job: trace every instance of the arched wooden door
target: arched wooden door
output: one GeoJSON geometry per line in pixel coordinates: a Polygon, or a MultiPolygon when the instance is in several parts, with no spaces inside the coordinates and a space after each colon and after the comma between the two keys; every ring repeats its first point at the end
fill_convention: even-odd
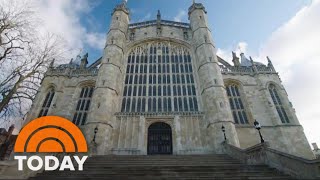
{"type": "Polygon", "coordinates": [[[167,124],[162,122],[158,122],[151,124],[148,129],[148,146],[147,144],[148,155],[163,154],[172,154],[172,131],[170,125],[167,124]]]}

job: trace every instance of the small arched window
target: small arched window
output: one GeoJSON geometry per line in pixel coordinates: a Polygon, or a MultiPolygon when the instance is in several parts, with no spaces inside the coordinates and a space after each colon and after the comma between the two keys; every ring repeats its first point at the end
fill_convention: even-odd
{"type": "Polygon", "coordinates": [[[248,124],[248,120],[247,115],[240,93],[238,85],[234,84],[231,84],[226,86],[228,98],[229,98],[230,107],[232,111],[233,117],[236,124],[248,124]]]}
{"type": "Polygon", "coordinates": [[[286,112],[284,108],[278,93],[276,88],[275,85],[271,84],[268,89],[269,89],[269,92],[272,98],[274,104],[278,113],[282,123],[288,123],[290,122],[286,112]]]}
{"type": "Polygon", "coordinates": [[[46,96],[40,111],[38,117],[46,116],[47,115],[49,110],[51,106],[52,101],[55,93],[54,88],[50,88],[46,96]]]}
{"type": "Polygon", "coordinates": [[[77,125],[84,125],[86,121],[87,117],[91,102],[92,94],[93,96],[94,87],[90,86],[87,86],[82,88],[78,102],[76,107],[76,111],[73,118],[73,123],[77,125]]]}

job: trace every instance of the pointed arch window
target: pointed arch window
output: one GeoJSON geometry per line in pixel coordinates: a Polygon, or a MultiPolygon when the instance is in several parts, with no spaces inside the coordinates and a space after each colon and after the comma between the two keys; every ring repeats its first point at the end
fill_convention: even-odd
{"type": "Polygon", "coordinates": [[[87,119],[88,113],[90,107],[92,95],[93,95],[94,87],[90,86],[86,86],[88,87],[83,87],[81,91],[79,99],[76,107],[76,111],[73,118],[73,123],[77,125],[84,125],[87,119]]]}
{"type": "Polygon", "coordinates": [[[283,106],[282,102],[275,86],[276,85],[271,84],[268,89],[269,89],[269,92],[272,98],[273,102],[275,106],[279,116],[282,123],[290,123],[289,119],[285,110],[283,106]]]}
{"type": "Polygon", "coordinates": [[[192,68],[192,63],[189,51],[189,49],[181,45],[172,42],[164,41],[150,42],[144,44],[138,45],[132,49],[128,56],[124,88],[123,90],[122,105],[120,106],[121,112],[160,112],[177,111],[181,112],[192,111],[198,111],[197,97],[195,85],[192,68]],[[144,110],[144,104],[147,103],[144,110]]]}
{"type": "Polygon", "coordinates": [[[230,106],[233,116],[234,120],[236,124],[248,124],[248,120],[246,111],[244,106],[243,103],[239,89],[239,86],[236,84],[231,84],[226,86],[227,93],[229,100],[230,106]]]}
{"type": "Polygon", "coordinates": [[[47,115],[49,110],[51,106],[52,101],[55,94],[55,92],[54,88],[50,88],[46,96],[40,111],[38,117],[46,116],[47,115]]]}

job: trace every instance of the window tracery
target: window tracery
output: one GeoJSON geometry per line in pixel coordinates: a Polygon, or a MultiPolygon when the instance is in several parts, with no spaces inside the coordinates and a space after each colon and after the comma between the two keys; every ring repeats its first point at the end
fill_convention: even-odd
{"type": "Polygon", "coordinates": [[[46,96],[40,111],[38,117],[46,116],[47,115],[49,110],[51,106],[52,101],[55,94],[55,92],[54,88],[50,88],[46,96]]]}
{"type": "Polygon", "coordinates": [[[248,119],[246,110],[243,103],[241,95],[239,90],[239,86],[236,84],[230,84],[226,86],[227,93],[228,99],[229,97],[229,102],[233,117],[236,124],[248,124],[248,119]]]}
{"type": "MultiPolygon", "coordinates": [[[[90,86],[86,86],[81,89],[81,91],[78,102],[76,107],[76,111],[73,118],[73,123],[77,125],[84,125],[87,119],[88,112],[90,107],[92,95],[93,95],[94,87],[90,86]]],[[[130,89],[129,91],[131,91],[130,89]]]]}
{"type": "Polygon", "coordinates": [[[162,42],[153,42],[134,47],[129,54],[127,58],[127,65],[121,110],[123,112],[169,112],[178,111],[182,112],[189,111],[198,111],[198,107],[192,67],[191,56],[188,49],[180,45],[164,41],[162,42]],[[134,90],[142,88],[144,93],[140,93],[136,94],[134,90]],[[134,92],[132,95],[128,94],[131,90],[132,88],[134,92]],[[140,80],[136,80],[139,76],[140,80]]]}
{"type": "Polygon", "coordinates": [[[281,100],[276,88],[275,85],[271,84],[268,89],[272,99],[277,111],[279,116],[282,123],[288,123],[290,122],[288,117],[281,100]]]}

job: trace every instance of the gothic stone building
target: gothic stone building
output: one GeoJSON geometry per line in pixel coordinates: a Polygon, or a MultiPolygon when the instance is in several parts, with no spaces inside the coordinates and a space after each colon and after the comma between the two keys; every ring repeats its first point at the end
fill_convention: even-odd
{"type": "Polygon", "coordinates": [[[102,57],[88,67],[87,54],[82,58],[80,64],[71,63],[55,66],[51,66],[43,80],[42,85],[29,113],[28,121],[41,116],[52,115],[65,117],[80,127],[87,138],[87,142],[91,147],[95,129],[97,126],[95,153],[100,155],[107,154],[130,155],[165,154],[199,154],[222,153],[222,144],[224,137],[220,127],[225,126],[226,137],[230,144],[245,149],[261,142],[257,130],[252,126],[255,120],[259,121],[262,126],[261,132],[272,148],[302,157],[313,158],[313,154],[307,140],[286,93],[278,74],[269,59],[267,65],[246,58],[242,53],[240,59],[233,53],[233,66],[216,55],[216,49],[208,23],[205,7],[199,3],[193,3],[188,11],[189,23],[185,23],[162,20],[159,11],[156,20],[129,24],[130,14],[125,2],[114,8],[102,57]]]}

